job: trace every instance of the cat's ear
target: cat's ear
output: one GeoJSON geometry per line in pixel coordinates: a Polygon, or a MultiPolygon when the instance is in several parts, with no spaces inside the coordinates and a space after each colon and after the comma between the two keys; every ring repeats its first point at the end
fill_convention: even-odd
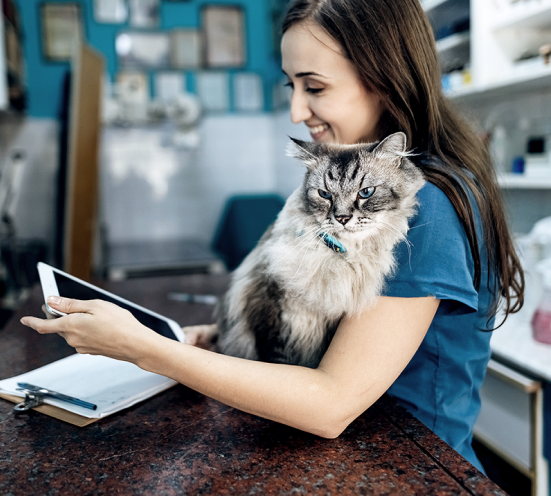
{"type": "Polygon", "coordinates": [[[309,170],[315,169],[319,164],[317,156],[319,145],[313,142],[307,142],[290,137],[291,141],[287,147],[287,155],[301,160],[309,170]]]}
{"type": "Polygon", "coordinates": [[[401,162],[401,158],[408,155],[406,151],[407,143],[407,136],[402,132],[397,132],[390,135],[381,141],[372,152],[374,154],[379,158],[384,159],[395,159],[399,165],[401,162]]]}

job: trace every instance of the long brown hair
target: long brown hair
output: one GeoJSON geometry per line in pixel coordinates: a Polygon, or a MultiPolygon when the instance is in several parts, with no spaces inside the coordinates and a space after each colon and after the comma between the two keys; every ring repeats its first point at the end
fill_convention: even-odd
{"type": "Polygon", "coordinates": [[[495,314],[501,296],[505,315],[520,311],[524,301],[524,274],[515,250],[505,217],[502,200],[489,153],[482,141],[442,93],[436,49],[431,27],[418,0],[293,0],[283,20],[283,34],[294,24],[308,21],[318,25],[341,46],[344,55],[354,64],[365,87],[379,95],[386,107],[378,127],[381,137],[399,130],[406,134],[411,149],[421,157],[436,157],[440,160],[421,159],[417,161],[428,181],[436,185],[448,196],[466,231],[475,265],[474,284],[478,291],[481,283],[481,261],[473,211],[465,185],[472,191],[480,213],[489,266],[487,285],[495,297],[490,313],[495,314]]]}

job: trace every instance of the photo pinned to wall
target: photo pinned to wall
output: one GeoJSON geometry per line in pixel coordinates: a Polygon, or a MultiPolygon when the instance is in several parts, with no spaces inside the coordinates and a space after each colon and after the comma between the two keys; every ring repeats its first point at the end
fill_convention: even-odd
{"type": "Polygon", "coordinates": [[[206,65],[213,68],[230,67],[243,67],[246,63],[245,26],[243,9],[238,6],[205,6],[202,10],[202,23],[205,32],[206,54],[206,65]]]}
{"type": "Polygon", "coordinates": [[[121,71],[117,74],[116,81],[116,91],[120,105],[120,119],[127,122],[142,122],[147,120],[147,112],[150,92],[148,78],[146,73],[139,71],[134,71],[121,71]]]}
{"type": "Polygon", "coordinates": [[[121,32],[116,39],[116,51],[119,63],[122,68],[128,68],[165,69],[169,67],[169,50],[170,46],[168,34],[159,32],[121,32]]]}
{"type": "Polygon", "coordinates": [[[149,98],[149,87],[147,74],[143,72],[134,70],[128,71],[120,71],[116,77],[117,91],[123,100],[138,103],[146,103],[149,98]]]}
{"type": "Polygon", "coordinates": [[[81,7],[80,4],[73,2],[65,2],[63,3],[53,2],[42,3],[40,7],[43,47],[43,54],[46,59],[53,61],[67,61],[72,59],[75,48],[79,46],[83,38],[83,27],[81,7]]]}
{"type": "Polygon", "coordinates": [[[262,111],[264,106],[263,87],[262,79],[258,74],[252,73],[238,73],[233,76],[234,103],[235,109],[239,111],[250,112],[255,112],[262,111]]]}
{"type": "Polygon", "coordinates": [[[126,22],[128,17],[128,8],[126,0],[94,0],[94,18],[97,23],[118,24],[126,22]]]}
{"type": "Polygon", "coordinates": [[[229,82],[229,74],[223,71],[209,72],[197,72],[196,81],[197,94],[203,106],[206,111],[224,112],[229,110],[230,105],[229,82]]]}
{"type": "Polygon", "coordinates": [[[197,29],[178,28],[171,31],[170,36],[170,63],[172,68],[183,69],[197,69],[203,67],[204,63],[204,50],[203,35],[201,31],[197,29]]]}
{"type": "Polygon", "coordinates": [[[184,74],[177,72],[170,72],[156,72],[154,79],[154,90],[156,99],[163,103],[170,103],[177,100],[179,96],[183,94],[185,87],[184,74]]]}
{"type": "Polygon", "coordinates": [[[130,0],[130,25],[135,28],[154,28],[159,26],[160,22],[160,0],[130,0]]]}

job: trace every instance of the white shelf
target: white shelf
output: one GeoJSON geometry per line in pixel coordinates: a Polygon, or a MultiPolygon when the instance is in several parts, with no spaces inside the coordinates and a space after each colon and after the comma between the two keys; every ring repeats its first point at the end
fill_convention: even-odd
{"type": "Polygon", "coordinates": [[[505,189],[551,189],[551,175],[548,177],[539,178],[535,177],[527,177],[521,174],[516,174],[510,173],[508,174],[502,174],[498,176],[498,184],[505,189]]]}
{"type": "Polygon", "coordinates": [[[461,33],[457,33],[437,41],[436,46],[440,65],[442,72],[447,72],[460,66],[464,65],[470,61],[470,33],[467,31],[461,33]]]}
{"type": "Polygon", "coordinates": [[[541,90],[551,90],[551,65],[544,65],[542,61],[540,65],[531,67],[529,71],[520,67],[510,76],[492,84],[467,86],[463,88],[447,93],[448,97],[459,102],[468,103],[474,103],[482,99],[486,101],[524,93],[528,91],[541,90]]]}
{"type": "MultiPolygon", "coordinates": [[[[530,319],[531,315],[523,308],[520,313],[510,315],[502,327],[492,333],[492,337],[490,342],[492,354],[500,358],[525,370],[536,377],[547,381],[551,381],[551,345],[539,343],[533,339],[530,324],[530,319]]],[[[495,322],[501,322],[500,317],[495,322]]]]}
{"type": "Polygon", "coordinates": [[[506,10],[497,14],[490,28],[496,31],[506,29],[541,28],[551,28],[551,0],[531,0],[519,2],[509,5],[506,10]]]}
{"type": "Polygon", "coordinates": [[[447,52],[469,45],[470,41],[470,31],[465,32],[457,33],[437,41],[436,44],[437,51],[441,54],[445,54],[447,52]]]}

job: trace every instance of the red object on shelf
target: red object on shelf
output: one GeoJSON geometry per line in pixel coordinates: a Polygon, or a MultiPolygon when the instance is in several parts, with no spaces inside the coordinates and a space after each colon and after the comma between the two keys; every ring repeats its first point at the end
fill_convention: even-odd
{"type": "Polygon", "coordinates": [[[537,309],[534,313],[531,323],[533,334],[534,339],[539,342],[547,344],[551,344],[551,312],[549,311],[537,309]]]}

